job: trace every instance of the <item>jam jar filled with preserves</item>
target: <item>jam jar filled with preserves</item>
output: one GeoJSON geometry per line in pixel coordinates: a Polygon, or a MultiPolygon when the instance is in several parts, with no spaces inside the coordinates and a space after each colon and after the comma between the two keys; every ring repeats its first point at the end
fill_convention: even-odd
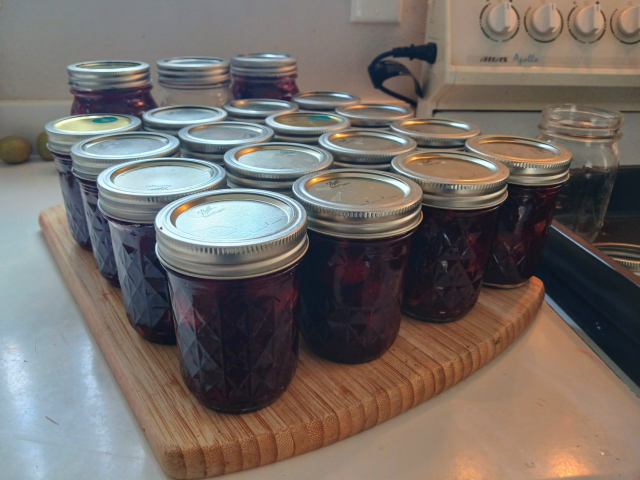
{"type": "Polygon", "coordinates": [[[72,171],[71,147],[76,143],[95,136],[118,132],[134,131],[140,129],[141,121],[136,117],[124,115],[95,114],[97,115],[81,115],[66,117],[49,122],[45,127],[48,138],[48,147],[54,159],[58,173],[70,232],[75,241],[84,249],[91,250],[91,242],[83,205],[80,187],[72,171]]]}
{"type": "Polygon", "coordinates": [[[466,147],[469,152],[506,165],[510,172],[508,184],[508,197],[499,209],[496,232],[491,254],[484,279],[486,285],[504,288],[513,288],[524,284],[534,273],[541,261],[549,228],[553,219],[558,194],[568,178],[572,155],[567,149],[531,138],[500,135],[484,135],[469,140],[466,147]]]}
{"type": "Polygon", "coordinates": [[[177,137],[180,129],[190,126],[205,123],[213,123],[225,120],[227,117],[227,112],[221,108],[191,105],[160,107],[146,112],[142,117],[143,130],[148,131],[165,133],[177,137]]]}
{"type": "Polygon", "coordinates": [[[336,133],[328,133],[321,136],[319,140],[319,145],[334,155],[335,167],[346,168],[362,168],[382,170],[389,170],[391,162],[395,156],[413,151],[416,147],[415,141],[402,135],[386,131],[376,131],[364,129],[351,129],[336,133]]]}
{"type": "Polygon", "coordinates": [[[481,134],[480,128],[472,124],[455,120],[439,118],[412,118],[394,121],[390,126],[391,131],[395,132],[407,137],[411,138],[416,141],[418,150],[432,150],[437,149],[456,150],[463,151],[466,141],[481,134]]]}
{"type": "Polygon", "coordinates": [[[135,160],[174,156],[179,152],[179,142],[175,137],[161,133],[145,132],[128,132],[95,137],[75,144],[70,151],[73,163],[73,173],[80,185],[85,213],[94,257],[101,273],[112,285],[119,286],[117,267],[114,255],[108,220],[103,216],[98,207],[98,195],[97,178],[101,172],[114,165],[135,160]]]}
{"type": "Polygon", "coordinates": [[[292,96],[299,92],[296,82],[297,74],[297,60],[290,55],[278,53],[255,53],[232,56],[230,68],[233,82],[231,88],[234,99],[265,98],[291,100],[292,96]]]}
{"type": "Polygon", "coordinates": [[[393,122],[414,117],[414,111],[408,106],[397,104],[360,103],[355,105],[336,107],[336,113],[348,119],[354,128],[366,128],[388,130],[393,122]]]}
{"type": "Polygon", "coordinates": [[[156,103],[151,94],[152,89],[149,64],[143,62],[107,60],[76,63],[67,67],[69,82],[74,99],[71,109],[71,115],[98,113],[126,114],[141,117],[144,112],[157,107],[156,103]]]}
{"type": "Polygon", "coordinates": [[[333,159],[330,153],[320,148],[302,144],[273,142],[249,146],[238,147],[226,152],[224,159],[224,165],[227,172],[227,183],[230,188],[250,188],[268,190],[283,194],[292,197],[292,185],[299,177],[329,169],[333,166],[333,159]]]}
{"type": "Polygon", "coordinates": [[[175,344],[175,332],[166,272],[157,258],[155,249],[156,237],[154,225],[155,217],[164,206],[180,198],[193,194],[226,187],[224,169],[205,161],[172,157],[129,162],[114,166],[102,172],[98,178],[99,208],[104,217],[108,220],[125,310],[132,327],[147,341],[164,344],[175,344]]]}
{"type": "Polygon", "coordinates": [[[275,141],[301,143],[312,145],[318,144],[319,137],[325,133],[342,131],[348,129],[350,125],[347,119],[336,114],[325,112],[295,112],[293,113],[282,113],[273,115],[267,118],[265,122],[267,126],[273,129],[275,133],[275,141]]]}
{"type": "Polygon", "coordinates": [[[256,98],[254,99],[246,99],[234,100],[225,105],[224,108],[228,113],[228,119],[231,121],[256,123],[257,124],[265,124],[266,118],[274,114],[291,113],[298,111],[298,106],[294,103],[284,100],[256,98]]]}
{"type": "Polygon", "coordinates": [[[310,92],[298,93],[292,97],[292,101],[296,103],[301,109],[308,111],[333,111],[337,108],[359,104],[361,100],[358,96],[352,94],[340,92],[316,91],[310,92]]]}
{"type": "Polygon", "coordinates": [[[297,202],[283,195],[265,191],[239,189],[210,192],[190,196],[167,205],[156,217],[157,255],[167,271],[175,321],[180,367],[185,384],[198,400],[206,406],[222,412],[239,413],[254,411],[269,405],[280,397],[290,384],[297,366],[299,317],[298,305],[299,263],[308,246],[305,211],[297,202]]]}
{"type": "Polygon", "coordinates": [[[307,210],[309,225],[309,251],[303,260],[301,286],[301,332],[309,349],[321,357],[336,362],[350,364],[364,363],[378,358],[389,349],[397,337],[401,322],[401,303],[404,273],[408,262],[411,236],[421,220],[421,189],[412,181],[388,172],[347,169],[338,169],[305,176],[296,181],[293,188],[294,196],[307,210]]]}
{"type": "Polygon", "coordinates": [[[508,170],[503,164],[462,152],[434,151],[430,152],[415,152],[396,157],[392,162],[392,170],[419,183],[423,191],[422,205],[423,219],[412,240],[410,259],[406,274],[403,302],[403,313],[420,320],[434,322],[449,322],[461,318],[471,310],[478,299],[486,266],[491,251],[498,210],[506,198],[508,170]]]}

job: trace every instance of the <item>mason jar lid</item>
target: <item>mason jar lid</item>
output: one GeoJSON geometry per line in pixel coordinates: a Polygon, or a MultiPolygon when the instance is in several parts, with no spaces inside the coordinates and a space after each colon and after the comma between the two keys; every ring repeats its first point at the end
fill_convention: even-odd
{"type": "Polygon", "coordinates": [[[414,112],[409,106],[392,104],[383,104],[365,103],[356,105],[336,107],[336,113],[349,119],[352,125],[360,127],[372,126],[373,127],[386,127],[395,121],[410,118],[414,116],[414,112]]]}
{"type": "Polygon", "coordinates": [[[337,92],[316,91],[312,92],[297,93],[291,98],[297,105],[304,109],[317,111],[334,110],[340,106],[348,106],[360,103],[360,99],[358,96],[347,93],[337,92]]]}
{"type": "Polygon", "coordinates": [[[270,116],[279,113],[290,113],[298,111],[298,106],[294,103],[288,101],[276,99],[269,99],[255,98],[253,99],[242,99],[234,100],[226,104],[224,108],[231,117],[249,121],[263,120],[270,116]]]}
{"type": "Polygon", "coordinates": [[[463,146],[468,139],[481,134],[480,128],[471,124],[454,120],[438,118],[422,118],[424,119],[410,118],[412,119],[398,120],[390,125],[391,130],[404,135],[413,139],[421,146],[444,147],[463,146]]]}
{"type": "Polygon", "coordinates": [[[432,152],[413,152],[398,156],[391,161],[391,170],[415,181],[422,187],[424,205],[437,208],[466,210],[486,208],[502,203],[507,198],[507,182],[509,175],[509,171],[502,163],[493,161],[463,152],[434,151],[432,152]]]}
{"type": "Polygon", "coordinates": [[[630,270],[635,274],[640,276],[640,245],[618,243],[602,242],[600,243],[593,243],[596,247],[622,265],[630,270]]]}
{"type": "Polygon", "coordinates": [[[421,220],[421,190],[416,183],[395,174],[374,170],[352,169],[336,169],[308,175],[300,178],[293,185],[294,198],[300,202],[307,211],[309,228],[329,235],[354,238],[368,238],[387,237],[400,234],[415,228],[421,220]]]}
{"type": "Polygon", "coordinates": [[[223,167],[224,163],[224,151],[220,152],[204,153],[191,151],[185,148],[181,148],[181,157],[191,159],[196,159],[214,163],[223,167]]]}
{"type": "Polygon", "coordinates": [[[244,122],[237,122],[226,121],[222,122],[203,124],[187,127],[180,130],[178,135],[183,148],[190,151],[205,153],[222,153],[235,147],[240,146],[268,142],[273,138],[274,133],[272,129],[266,126],[244,122]]]}
{"type": "Polygon", "coordinates": [[[207,192],[185,197],[166,206],[158,213],[155,223],[157,244],[156,249],[158,257],[163,264],[170,269],[186,275],[205,278],[243,278],[261,275],[283,269],[299,260],[308,248],[306,229],[307,214],[299,203],[279,193],[246,189],[236,189],[207,192]]]}
{"type": "Polygon", "coordinates": [[[572,155],[570,151],[560,146],[532,138],[504,135],[483,135],[472,138],[466,142],[466,150],[472,153],[494,161],[501,162],[507,166],[510,172],[509,183],[527,185],[551,185],[567,181],[572,155]]]}
{"type": "Polygon", "coordinates": [[[350,129],[335,133],[328,133],[321,136],[319,140],[319,145],[332,153],[336,160],[351,164],[390,163],[395,156],[415,150],[417,144],[414,140],[392,132],[357,129],[350,129]]]}
{"type": "Polygon", "coordinates": [[[297,72],[297,60],[290,55],[279,53],[253,53],[249,54],[244,54],[236,55],[231,58],[231,73],[236,74],[254,76],[278,76],[297,72]]]}
{"type": "Polygon", "coordinates": [[[69,154],[72,146],[80,141],[97,136],[119,132],[135,131],[140,129],[141,123],[140,119],[134,116],[119,114],[83,114],[64,117],[50,122],[45,125],[45,129],[48,139],[48,148],[55,153],[65,154],[69,154]]]}
{"type": "Polygon", "coordinates": [[[99,206],[103,213],[118,220],[136,223],[153,223],[158,212],[166,205],[180,198],[193,194],[226,187],[226,174],[223,167],[199,160],[172,157],[147,160],[140,160],[112,166],[98,176],[97,184],[99,192],[99,206]]]}
{"type": "Polygon", "coordinates": [[[120,89],[140,87],[151,83],[150,70],[149,64],[143,62],[122,60],[102,60],[76,63],[68,66],[67,68],[70,86],[83,89],[94,90],[120,89]]]}
{"type": "Polygon", "coordinates": [[[155,108],[144,113],[142,117],[143,126],[146,131],[154,131],[177,135],[179,130],[190,125],[205,123],[211,123],[225,120],[227,117],[227,112],[220,108],[204,106],[184,105],[178,106],[170,106],[155,108]]]}
{"type": "Polygon", "coordinates": [[[125,133],[117,133],[91,138],[75,144],[71,149],[71,154],[73,165],[73,171],[77,176],[91,180],[95,179],[103,171],[111,166],[135,160],[176,156],[179,151],[179,142],[176,137],[162,133],[150,132],[129,132],[125,133]]]}
{"type": "Polygon", "coordinates": [[[561,104],[547,105],[542,112],[542,120],[538,128],[551,134],[557,134],[595,140],[616,139],[622,136],[620,130],[623,124],[623,116],[621,112],[596,107],[589,105],[561,104]]]}
{"type": "Polygon", "coordinates": [[[351,169],[355,168],[358,169],[367,170],[390,171],[391,169],[391,164],[389,163],[370,164],[358,163],[350,163],[344,162],[334,161],[333,168],[338,169],[351,169]]]}
{"type": "Polygon", "coordinates": [[[230,83],[230,65],[228,61],[220,58],[200,56],[194,56],[192,57],[177,57],[161,59],[157,61],[158,75],[158,81],[160,85],[176,88],[203,87],[230,83]]]}
{"type": "Polygon", "coordinates": [[[280,113],[269,116],[266,120],[266,124],[273,129],[276,133],[288,136],[318,136],[325,133],[339,131],[349,128],[349,120],[339,115],[326,112],[295,112],[293,113],[280,113]]]}

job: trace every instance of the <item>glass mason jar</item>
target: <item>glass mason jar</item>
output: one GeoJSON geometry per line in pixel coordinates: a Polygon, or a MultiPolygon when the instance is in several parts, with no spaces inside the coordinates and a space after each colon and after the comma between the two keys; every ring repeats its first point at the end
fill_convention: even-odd
{"type": "Polygon", "coordinates": [[[224,108],[228,113],[230,121],[258,123],[256,124],[265,124],[266,118],[272,115],[282,113],[292,113],[298,111],[298,106],[294,103],[284,100],[255,98],[257,99],[248,99],[234,100],[225,105],[224,108]]]}
{"type": "Polygon", "coordinates": [[[415,113],[409,106],[398,104],[387,104],[361,103],[354,105],[337,107],[335,110],[336,113],[348,119],[354,128],[369,128],[374,129],[389,130],[392,123],[399,120],[408,119],[414,117],[415,113]]]}
{"type": "Polygon", "coordinates": [[[554,218],[580,236],[590,242],[594,241],[602,227],[616,175],[619,161],[619,152],[617,142],[620,137],[623,118],[621,113],[585,105],[549,105],[543,111],[543,117],[539,126],[540,132],[537,138],[567,148],[573,155],[570,170],[570,178],[560,192],[554,218]]]}
{"type": "Polygon", "coordinates": [[[194,125],[205,123],[213,123],[225,120],[227,117],[227,112],[221,108],[191,105],[161,107],[145,112],[142,118],[143,130],[148,131],[165,133],[177,137],[179,131],[183,128],[194,125]]]}
{"type": "Polygon", "coordinates": [[[160,106],[192,105],[216,107],[222,107],[233,98],[230,91],[230,83],[229,62],[220,58],[212,57],[175,57],[162,59],[157,61],[159,91],[158,96],[160,106]]]}
{"type": "Polygon", "coordinates": [[[364,129],[349,129],[341,132],[324,134],[319,139],[319,146],[327,150],[334,156],[336,168],[362,168],[382,170],[389,170],[391,162],[395,156],[413,151],[416,147],[416,142],[408,137],[387,131],[375,131],[364,129]]]}
{"type": "Polygon", "coordinates": [[[158,107],[151,94],[150,66],[146,63],[134,61],[123,61],[107,60],[76,63],[67,67],[71,92],[74,96],[74,101],[71,108],[71,115],[99,113],[125,114],[140,117],[145,111],[158,107]]]}
{"type": "Polygon", "coordinates": [[[301,284],[301,332],[309,349],[318,355],[334,362],[352,364],[368,362],[383,355],[392,345],[398,334],[401,322],[401,303],[404,271],[408,261],[411,235],[421,220],[421,190],[414,182],[387,172],[348,169],[328,171],[305,176],[296,181],[293,188],[294,198],[301,202],[307,211],[309,222],[309,252],[303,261],[301,284]]]}
{"type": "Polygon", "coordinates": [[[256,53],[232,56],[231,61],[231,73],[233,82],[231,89],[234,99],[265,98],[291,100],[292,96],[299,92],[296,82],[297,74],[297,62],[295,58],[287,54],[271,53],[256,53]]]}
{"type": "Polygon", "coordinates": [[[114,165],[134,160],[173,156],[177,155],[179,148],[179,142],[175,137],[161,133],[143,132],[126,132],[106,135],[85,140],[74,145],[71,149],[71,155],[73,163],[73,172],[81,187],[83,203],[92,246],[93,254],[101,274],[114,286],[119,287],[117,267],[114,255],[109,225],[107,220],[100,211],[98,207],[98,195],[97,178],[101,172],[114,165]]]}
{"type": "Polygon", "coordinates": [[[189,158],[196,158],[223,165],[225,153],[229,150],[241,146],[255,145],[271,141],[274,135],[273,130],[267,126],[243,122],[224,121],[185,127],[179,131],[178,136],[180,140],[182,156],[189,158]]]}
{"type": "Polygon", "coordinates": [[[362,101],[358,96],[352,94],[340,92],[314,91],[316,92],[310,92],[298,93],[292,97],[292,101],[296,103],[301,109],[308,111],[334,111],[336,108],[355,105],[362,101]]]}
{"type": "Polygon", "coordinates": [[[493,241],[498,209],[505,199],[509,171],[504,165],[462,152],[415,152],[396,157],[392,162],[392,170],[419,183],[423,191],[423,219],[412,240],[411,251],[405,280],[406,284],[403,299],[403,312],[419,320],[434,322],[447,322],[459,319],[468,313],[477,302],[493,241]]]}
{"type": "Polygon", "coordinates": [[[330,169],[333,164],[333,159],[330,153],[320,148],[301,144],[273,142],[235,148],[226,152],[224,158],[224,166],[227,172],[227,183],[230,188],[251,188],[272,191],[291,197],[293,183],[299,178],[305,175],[330,169]]]}
{"type": "Polygon", "coordinates": [[[175,321],[179,357],[183,379],[187,387],[201,403],[210,408],[229,413],[245,413],[263,408],[279,398],[291,382],[297,365],[298,349],[298,305],[299,263],[308,246],[305,211],[298,203],[287,197],[273,192],[240,189],[209,192],[190,196],[171,203],[156,216],[157,254],[167,271],[175,321]]]}
{"type": "Polygon", "coordinates": [[[313,145],[317,145],[320,136],[326,133],[333,132],[339,132],[348,129],[350,125],[347,119],[336,114],[325,112],[296,112],[292,113],[281,113],[272,115],[265,120],[266,125],[275,130],[275,141],[299,143],[313,145]]]}
{"type": "Polygon", "coordinates": [[[527,282],[540,264],[549,228],[553,219],[558,193],[567,180],[569,167],[571,162],[571,153],[564,148],[531,138],[499,135],[483,135],[469,140],[466,147],[469,152],[490,160],[503,163],[510,171],[508,183],[508,197],[499,209],[495,239],[484,279],[485,285],[503,288],[512,288],[520,286],[527,282]]]}
{"type": "Polygon", "coordinates": [[[437,149],[445,149],[449,151],[458,150],[464,150],[464,146],[466,141],[481,134],[480,128],[475,125],[455,120],[436,118],[412,118],[394,121],[390,126],[391,131],[395,132],[412,139],[416,141],[418,149],[424,149],[430,151],[437,149]]]}
{"type": "Polygon", "coordinates": [[[48,147],[54,158],[59,178],[70,232],[77,243],[86,250],[91,250],[91,242],[85,216],[80,187],[72,171],[72,162],[70,151],[73,144],[94,136],[118,132],[139,130],[141,121],[137,118],[125,115],[82,115],[66,117],[52,121],[46,124],[45,128],[48,138],[48,147]]]}
{"type": "Polygon", "coordinates": [[[175,344],[176,340],[167,276],[156,255],[156,236],[154,224],[156,214],[167,204],[188,195],[226,187],[225,172],[221,167],[204,161],[171,157],[129,162],[110,167],[98,176],[99,208],[103,216],[108,220],[115,258],[126,314],[131,325],[145,340],[163,344],[175,344]]]}

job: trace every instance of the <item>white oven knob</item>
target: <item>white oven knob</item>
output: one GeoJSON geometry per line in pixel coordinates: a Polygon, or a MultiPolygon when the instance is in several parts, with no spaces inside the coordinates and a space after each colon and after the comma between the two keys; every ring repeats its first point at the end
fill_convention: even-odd
{"type": "Polygon", "coordinates": [[[518,16],[509,2],[503,2],[492,7],[488,13],[487,20],[487,25],[492,32],[501,36],[506,36],[512,33],[517,29],[518,23],[518,16]]]}
{"type": "Polygon", "coordinates": [[[533,12],[531,19],[531,25],[536,32],[541,35],[551,35],[556,33],[561,29],[562,19],[560,14],[557,10],[555,2],[554,3],[546,4],[539,7],[533,12]]]}
{"type": "Polygon", "coordinates": [[[631,7],[621,12],[618,18],[618,28],[621,33],[626,36],[630,37],[637,36],[640,32],[640,5],[631,7]]]}
{"type": "Polygon", "coordinates": [[[605,21],[599,4],[597,4],[579,9],[576,14],[574,24],[577,31],[585,37],[590,38],[596,37],[602,33],[605,27],[605,21]]]}

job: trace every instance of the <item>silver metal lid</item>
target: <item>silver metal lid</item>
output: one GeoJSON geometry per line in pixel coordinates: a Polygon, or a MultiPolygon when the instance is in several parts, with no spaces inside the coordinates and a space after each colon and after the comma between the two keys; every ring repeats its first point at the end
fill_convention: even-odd
{"type": "Polygon", "coordinates": [[[307,211],[309,228],[329,235],[354,238],[371,238],[392,236],[414,229],[421,221],[421,190],[417,184],[398,175],[381,171],[357,169],[337,169],[304,176],[295,182],[293,188],[294,198],[300,202],[307,211]]]}
{"type": "Polygon", "coordinates": [[[314,92],[306,92],[295,94],[292,98],[293,101],[302,108],[307,110],[318,111],[334,110],[340,106],[348,106],[357,104],[361,101],[358,96],[347,93],[337,92],[316,91],[314,92]]]}
{"type": "Polygon", "coordinates": [[[419,146],[440,147],[445,147],[464,146],[466,140],[481,134],[480,128],[471,124],[454,120],[438,118],[413,118],[393,122],[390,126],[391,130],[397,132],[415,140],[419,146]]]}
{"type": "Polygon", "coordinates": [[[189,159],[196,159],[205,161],[216,164],[222,166],[224,165],[224,156],[225,152],[216,152],[208,153],[194,152],[184,148],[181,148],[181,157],[189,159]]]}
{"type": "Polygon", "coordinates": [[[148,111],[143,114],[142,119],[145,131],[153,131],[166,133],[177,136],[180,129],[192,125],[204,123],[210,123],[222,121],[227,118],[227,112],[220,108],[204,106],[183,105],[179,106],[169,106],[156,108],[148,111]]]}
{"type": "Polygon", "coordinates": [[[395,133],[360,129],[350,129],[335,133],[328,133],[321,136],[319,140],[319,145],[329,151],[339,162],[351,164],[355,169],[359,163],[368,164],[375,163],[380,164],[385,163],[389,164],[395,156],[415,150],[416,142],[411,139],[395,133]]]}
{"type": "Polygon", "coordinates": [[[414,152],[398,156],[391,161],[391,170],[413,180],[419,184],[423,191],[423,204],[429,206],[438,208],[467,210],[485,208],[497,205],[503,202],[507,196],[507,180],[509,176],[509,170],[499,162],[495,162],[464,152],[435,151],[433,152],[414,152]]]}
{"type": "Polygon", "coordinates": [[[254,122],[260,120],[262,124],[266,118],[272,115],[280,113],[292,113],[298,111],[298,106],[294,103],[283,100],[275,99],[269,99],[255,98],[253,99],[244,99],[234,100],[226,104],[224,108],[228,113],[231,118],[236,119],[254,122]]]}
{"type": "Polygon", "coordinates": [[[510,172],[509,183],[527,185],[551,185],[561,183],[568,179],[572,155],[570,151],[560,146],[532,138],[504,135],[482,135],[471,139],[466,142],[466,150],[487,159],[500,162],[506,165],[510,172]]]}
{"type": "Polygon", "coordinates": [[[180,130],[178,135],[183,148],[188,151],[204,153],[223,153],[233,148],[240,146],[268,142],[273,138],[274,133],[272,129],[266,126],[252,123],[242,122],[236,122],[224,121],[226,122],[209,123],[186,127],[180,130]]]}
{"type": "Polygon", "coordinates": [[[48,147],[51,151],[62,154],[69,154],[72,146],[80,141],[97,136],[119,132],[135,131],[140,129],[141,123],[140,119],[134,116],[118,114],[84,114],[70,116],[51,121],[45,125],[45,129],[48,139],[48,147]]]}
{"type": "Polygon", "coordinates": [[[278,142],[291,143],[299,143],[307,145],[311,145],[313,146],[318,145],[318,136],[316,135],[309,136],[289,135],[276,134],[274,137],[274,141],[278,142]]]}
{"type": "Polygon", "coordinates": [[[297,60],[290,55],[279,53],[253,53],[237,55],[231,58],[231,73],[236,74],[254,76],[278,76],[297,72],[297,60]]]}
{"type": "Polygon", "coordinates": [[[100,174],[97,181],[100,199],[99,206],[102,212],[116,219],[129,222],[152,224],[156,215],[163,207],[180,198],[205,191],[220,189],[226,187],[226,173],[222,167],[204,161],[173,157],[129,162],[111,167],[100,174]]]}
{"type": "Polygon", "coordinates": [[[167,267],[185,275],[207,278],[243,278],[261,275],[282,269],[298,261],[304,254],[308,246],[306,231],[307,216],[301,205],[292,199],[277,193],[258,190],[238,189],[207,192],[183,198],[168,205],[159,212],[155,221],[157,244],[156,248],[159,259],[167,267]]]}
{"type": "Polygon", "coordinates": [[[119,89],[140,87],[151,83],[150,70],[149,64],[143,62],[122,60],[102,60],[76,63],[68,66],[67,68],[70,86],[83,89],[94,90],[119,89]]]}
{"type": "Polygon", "coordinates": [[[602,242],[593,244],[604,253],[608,255],[623,266],[629,269],[636,275],[640,275],[640,245],[617,243],[602,242]]]}
{"type": "Polygon", "coordinates": [[[93,180],[104,170],[114,165],[136,160],[176,156],[179,151],[179,142],[176,137],[162,133],[150,132],[128,132],[126,133],[118,133],[96,137],[75,144],[71,149],[71,155],[73,163],[73,173],[80,177],[93,180]]]}
{"type": "Polygon", "coordinates": [[[395,121],[410,118],[414,116],[414,112],[409,106],[392,104],[383,104],[366,103],[349,106],[337,107],[335,112],[349,119],[353,126],[364,127],[368,126],[379,127],[384,127],[388,126],[395,121]]]}
{"type": "Polygon", "coordinates": [[[266,124],[273,129],[276,133],[288,136],[318,136],[326,133],[339,131],[347,129],[350,125],[349,120],[337,114],[325,112],[297,112],[293,113],[282,113],[269,116],[266,120],[266,124]]]}
{"type": "Polygon", "coordinates": [[[344,162],[334,161],[333,168],[338,169],[350,169],[354,168],[368,170],[391,171],[391,163],[373,164],[364,164],[360,163],[356,164],[352,164],[344,162]]]}
{"type": "Polygon", "coordinates": [[[158,80],[159,84],[172,88],[184,89],[208,87],[218,85],[230,84],[230,65],[228,61],[220,58],[195,56],[193,57],[177,57],[161,59],[157,61],[158,74],[158,80]]]}

